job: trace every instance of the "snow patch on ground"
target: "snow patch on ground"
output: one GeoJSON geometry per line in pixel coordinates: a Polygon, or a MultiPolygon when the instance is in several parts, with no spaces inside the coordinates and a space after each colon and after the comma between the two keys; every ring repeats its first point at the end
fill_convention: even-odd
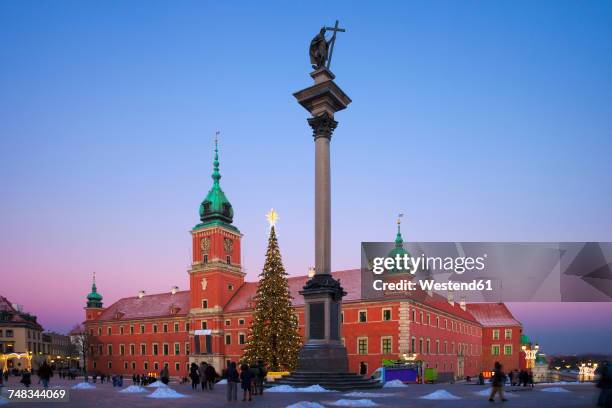
{"type": "Polygon", "coordinates": [[[324,406],[318,403],[309,401],[302,401],[295,403],[286,407],[287,408],[325,408],[324,406]]]}
{"type": "Polygon", "coordinates": [[[278,392],[287,393],[310,392],[333,392],[324,388],[317,384],[318,385],[313,385],[306,387],[294,387],[287,385],[281,385],[272,387],[266,390],[266,392],[278,392]]]}
{"type": "Polygon", "coordinates": [[[158,380],[146,386],[147,387],[160,387],[164,388],[168,387],[167,385],[162,382],[158,380]]]}
{"type": "MultiPolygon", "coordinates": [[[[491,393],[491,389],[483,389],[483,390],[475,392],[473,393],[476,395],[485,397],[489,397],[491,393]]],[[[518,397],[518,395],[517,394],[505,391],[504,392],[504,397],[518,397]]],[[[497,399],[497,394],[496,397],[497,399]]]]}
{"type": "Polygon", "coordinates": [[[556,382],[546,382],[538,383],[535,385],[592,385],[595,383],[591,382],[567,381],[560,381],[556,382]]]}
{"type": "Polygon", "coordinates": [[[146,396],[146,397],[150,398],[163,399],[172,399],[183,398],[187,397],[187,395],[181,394],[170,388],[166,386],[164,387],[159,387],[152,393],[146,396]]]}
{"type": "Polygon", "coordinates": [[[136,385],[132,385],[128,387],[119,391],[121,393],[140,393],[147,392],[147,390],[143,387],[136,385]]]}
{"type": "Polygon", "coordinates": [[[215,384],[222,385],[227,385],[227,381],[228,380],[225,379],[221,380],[215,384]]]}
{"type": "Polygon", "coordinates": [[[565,393],[567,393],[572,392],[564,388],[560,387],[548,387],[550,388],[545,388],[541,389],[541,391],[546,392],[565,393]]]}
{"type": "Polygon", "coordinates": [[[355,392],[351,392],[343,394],[343,396],[347,397],[356,398],[370,398],[387,397],[394,396],[397,394],[391,393],[383,393],[367,392],[363,392],[353,391],[355,392]]]}
{"type": "Polygon", "coordinates": [[[336,401],[327,403],[329,405],[347,407],[371,407],[378,406],[378,404],[368,399],[361,399],[353,400],[345,399],[341,399],[336,401]]]}
{"type": "Polygon", "coordinates": [[[456,396],[445,390],[441,389],[435,391],[431,393],[420,397],[421,399],[438,400],[457,400],[462,398],[457,396],[456,396]]]}
{"type": "Polygon", "coordinates": [[[89,383],[85,382],[82,382],[72,386],[72,389],[94,389],[97,388],[93,385],[89,383]]]}
{"type": "Polygon", "coordinates": [[[401,380],[397,379],[394,380],[384,383],[383,388],[393,388],[408,387],[408,385],[404,384],[401,380]]]}

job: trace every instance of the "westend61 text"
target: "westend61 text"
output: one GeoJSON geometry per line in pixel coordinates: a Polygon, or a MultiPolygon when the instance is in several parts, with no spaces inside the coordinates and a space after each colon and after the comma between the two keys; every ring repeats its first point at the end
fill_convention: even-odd
{"type": "Polygon", "coordinates": [[[396,282],[385,282],[382,280],[375,280],[373,283],[373,288],[378,291],[408,291],[419,290],[452,291],[493,291],[491,280],[474,280],[470,282],[454,282],[450,280],[445,282],[437,282],[433,280],[419,280],[418,284],[409,280],[404,279],[396,282]]]}

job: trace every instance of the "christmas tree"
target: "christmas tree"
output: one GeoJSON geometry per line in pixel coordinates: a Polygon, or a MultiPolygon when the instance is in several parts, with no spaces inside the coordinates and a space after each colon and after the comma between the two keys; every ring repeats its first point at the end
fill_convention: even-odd
{"type": "Polygon", "coordinates": [[[277,218],[276,214],[272,209],[268,215],[271,226],[265,264],[261,274],[257,293],[254,299],[256,304],[249,332],[247,344],[244,351],[243,360],[250,364],[263,360],[271,371],[296,369],[298,353],[301,346],[301,337],[298,331],[298,320],[291,302],[292,298],[289,291],[287,276],[282,262],[274,225],[277,218]]]}

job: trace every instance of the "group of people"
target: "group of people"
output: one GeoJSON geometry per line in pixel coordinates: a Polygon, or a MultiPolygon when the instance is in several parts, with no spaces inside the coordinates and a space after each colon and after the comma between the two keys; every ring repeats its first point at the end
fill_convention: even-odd
{"type": "MultiPolygon", "coordinates": [[[[39,383],[41,383],[46,390],[48,388],[50,380],[53,375],[52,367],[48,365],[46,361],[38,368],[36,373],[39,379],[39,383]]],[[[20,382],[28,389],[32,383],[32,374],[30,370],[26,369],[22,371],[20,382]]],[[[8,381],[8,375],[4,378],[8,381]]]]}
{"type": "Polygon", "coordinates": [[[137,374],[133,374],[132,376],[132,380],[134,385],[140,385],[145,386],[157,381],[157,378],[148,375],[142,374],[143,375],[137,374]]]}
{"type": "Polygon", "coordinates": [[[210,365],[203,361],[199,366],[194,361],[190,366],[189,376],[191,380],[192,389],[196,389],[200,383],[202,390],[213,390],[215,382],[219,376],[214,367],[215,366],[210,365]]]}
{"type": "Polygon", "coordinates": [[[227,381],[227,389],[226,394],[228,402],[237,400],[237,389],[239,382],[243,391],[243,401],[251,401],[253,395],[263,395],[263,385],[267,374],[267,370],[263,361],[259,360],[256,364],[249,365],[245,363],[241,364],[240,369],[238,373],[236,362],[230,362],[224,371],[223,376],[227,381]]]}
{"type": "Polygon", "coordinates": [[[534,382],[533,373],[531,370],[527,371],[528,370],[523,370],[519,371],[515,369],[509,373],[509,381],[512,386],[519,386],[523,385],[525,388],[527,385],[531,385],[531,387],[534,387],[534,382]]]}

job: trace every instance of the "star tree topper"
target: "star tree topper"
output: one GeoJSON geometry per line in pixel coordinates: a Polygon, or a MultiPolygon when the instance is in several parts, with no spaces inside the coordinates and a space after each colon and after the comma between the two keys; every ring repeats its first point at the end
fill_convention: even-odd
{"type": "Polygon", "coordinates": [[[266,217],[270,225],[270,227],[274,227],[278,219],[278,213],[272,208],[266,215],[266,217]]]}

